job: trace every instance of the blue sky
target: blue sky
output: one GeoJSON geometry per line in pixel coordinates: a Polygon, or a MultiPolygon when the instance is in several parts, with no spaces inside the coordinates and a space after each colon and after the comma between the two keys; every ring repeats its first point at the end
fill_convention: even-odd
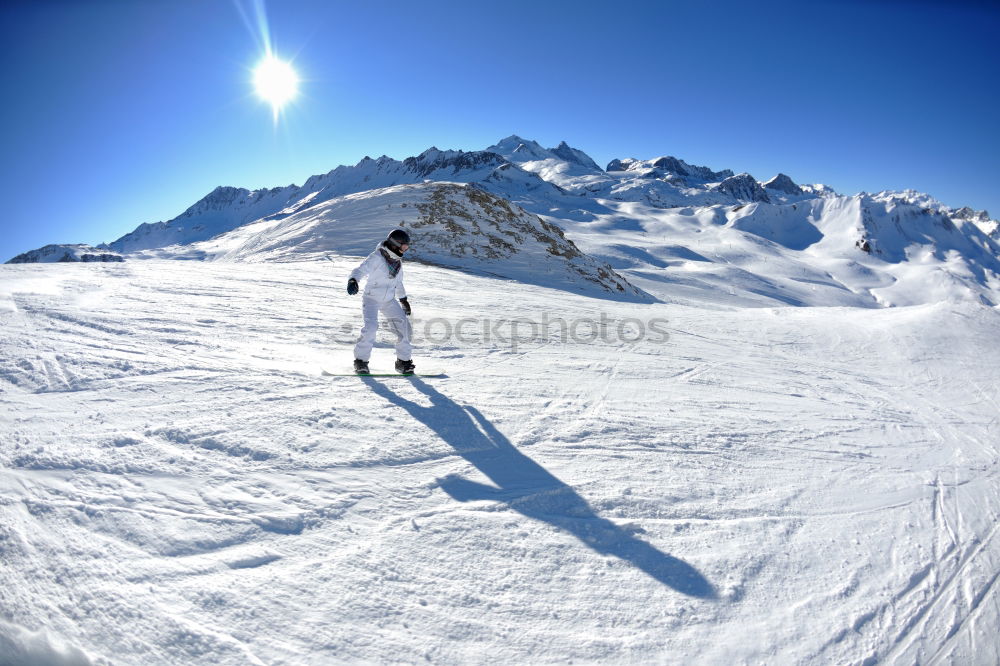
{"type": "Polygon", "coordinates": [[[253,95],[250,70],[262,56],[260,35],[240,17],[254,8],[247,0],[91,0],[84,2],[6,2],[0,10],[0,74],[4,100],[0,108],[0,184],[4,209],[0,261],[49,242],[110,242],[143,222],[171,219],[220,184],[256,188],[301,183],[309,176],[380,153],[401,159],[431,147],[478,150],[513,132],[552,147],[563,139],[605,165],[611,158],[674,155],[696,164],[749,172],[762,181],[782,170],[798,182],[824,182],[844,193],[910,188],[926,191],[951,206],[969,205],[1000,217],[999,58],[991,41],[1000,33],[1000,7],[990,2],[564,2],[546,0],[491,2],[347,2],[284,0],[265,4],[271,42],[278,55],[292,59],[302,79],[301,95],[274,128],[270,109],[253,95]]]}

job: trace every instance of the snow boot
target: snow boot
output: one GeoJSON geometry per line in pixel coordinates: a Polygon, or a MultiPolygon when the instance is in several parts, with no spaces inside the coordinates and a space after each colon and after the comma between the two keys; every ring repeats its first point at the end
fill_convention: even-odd
{"type": "Polygon", "coordinates": [[[396,371],[402,374],[413,374],[415,367],[414,363],[410,360],[397,359],[395,363],[395,367],[396,371]]]}
{"type": "Polygon", "coordinates": [[[354,369],[355,373],[360,374],[370,374],[368,362],[360,359],[354,359],[354,369]]]}

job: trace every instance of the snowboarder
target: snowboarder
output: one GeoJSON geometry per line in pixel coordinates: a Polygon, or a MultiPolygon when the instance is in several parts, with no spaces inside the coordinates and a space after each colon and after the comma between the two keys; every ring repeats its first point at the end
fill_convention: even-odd
{"type": "Polygon", "coordinates": [[[395,370],[402,374],[413,374],[415,366],[411,359],[411,326],[408,318],[412,311],[402,281],[402,256],[410,247],[410,238],[406,230],[394,229],[360,265],[351,272],[347,287],[348,295],[356,295],[359,290],[358,280],[367,277],[362,303],[363,327],[354,351],[354,371],[359,374],[370,374],[368,363],[376,336],[379,310],[384,314],[397,337],[395,370]]]}

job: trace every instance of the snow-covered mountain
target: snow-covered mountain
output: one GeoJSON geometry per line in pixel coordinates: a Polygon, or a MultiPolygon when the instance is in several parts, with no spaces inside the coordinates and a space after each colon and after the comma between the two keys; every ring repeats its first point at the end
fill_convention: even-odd
{"type": "Polygon", "coordinates": [[[496,154],[485,152],[442,151],[432,147],[419,155],[400,161],[384,156],[377,159],[366,157],[354,166],[340,166],[325,174],[311,177],[302,185],[252,191],[233,187],[219,187],[176,218],[168,221],[141,225],[134,231],[108,244],[111,249],[125,253],[177,244],[187,244],[208,239],[253,221],[281,219],[336,197],[403,184],[421,183],[426,181],[445,182],[478,182],[488,189],[500,191],[509,198],[516,199],[518,194],[538,190],[554,190],[553,186],[533,174],[521,171],[496,154]]]}
{"type": "Polygon", "coordinates": [[[570,146],[563,141],[556,148],[546,149],[536,142],[512,135],[487,148],[486,151],[500,155],[510,162],[557,185],[563,182],[576,185],[580,177],[603,175],[603,170],[585,153],[570,146]]]}
{"type": "MultiPolygon", "coordinates": [[[[761,183],[750,174],[693,165],[676,157],[614,159],[603,170],[585,153],[563,142],[551,149],[514,134],[480,151],[430,149],[401,161],[384,156],[311,177],[303,185],[253,191],[221,186],[173,220],[143,225],[107,246],[126,255],[243,259],[269,257],[284,260],[316,258],[318,253],[274,223],[289,219],[293,227],[305,219],[333,221],[321,214],[328,202],[338,201],[336,214],[367,218],[383,231],[402,221],[377,213],[390,207],[386,188],[429,183],[469,184],[506,202],[520,221],[524,210],[541,218],[537,223],[561,229],[578,250],[591,284],[604,283],[608,263],[618,274],[609,280],[628,291],[627,282],[662,300],[686,302],[705,300],[705,290],[722,290],[734,305],[817,305],[886,306],[960,298],[1000,304],[1000,229],[984,210],[950,209],[926,194],[910,191],[844,196],[821,184],[799,184],[783,173],[761,183]],[[246,250],[253,245],[269,248],[266,253],[246,250]],[[226,250],[238,239],[241,251],[226,250]]],[[[453,239],[437,232],[414,244],[415,257],[441,262],[446,254],[454,267],[539,283],[550,283],[552,275],[583,275],[577,271],[566,272],[565,252],[530,262],[478,248],[480,227],[458,225],[453,239]],[[461,263],[455,260],[456,247],[467,247],[461,263]]],[[[320,237],[337,238],[361,255],[368,249],[344,240],[342,217],[336,233],[318,232],[320,237]]]]}
{"type": "Polygon", "coordinates": [[[671,180],[680,180],[694,184],[700,182],[717,182],[734,175],[729,169],[714,173],[709,167],[691,165],[672,156],[667,156],[648,160],[638,160],[633,158],[619,159],[612,160],[607,167],[607,172],[632,172],[646,177],[659,178],[666,178],[669,174],[671,180]]]}

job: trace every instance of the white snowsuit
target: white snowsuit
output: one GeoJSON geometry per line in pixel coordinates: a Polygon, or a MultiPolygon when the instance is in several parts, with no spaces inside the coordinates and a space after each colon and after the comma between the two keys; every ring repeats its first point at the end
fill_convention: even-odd
{"type": "Polygon", "coordinates": [[[407,298],[403,283],[403,266],[395,275],[391,277],[389,265],[380,252],[381,244],[356,268],[351,273],[349,277],[359,281],[367,275],[367,281],[362,298],[363,328],[354,350],[355,358],[368,361],[374,344],[378,325],[378,312],[381,311],[386,317],[390,326],[397,337],[396,350],[397,359],[411,360],[411,326],[409,320],[397,299],[407,298]]]}

